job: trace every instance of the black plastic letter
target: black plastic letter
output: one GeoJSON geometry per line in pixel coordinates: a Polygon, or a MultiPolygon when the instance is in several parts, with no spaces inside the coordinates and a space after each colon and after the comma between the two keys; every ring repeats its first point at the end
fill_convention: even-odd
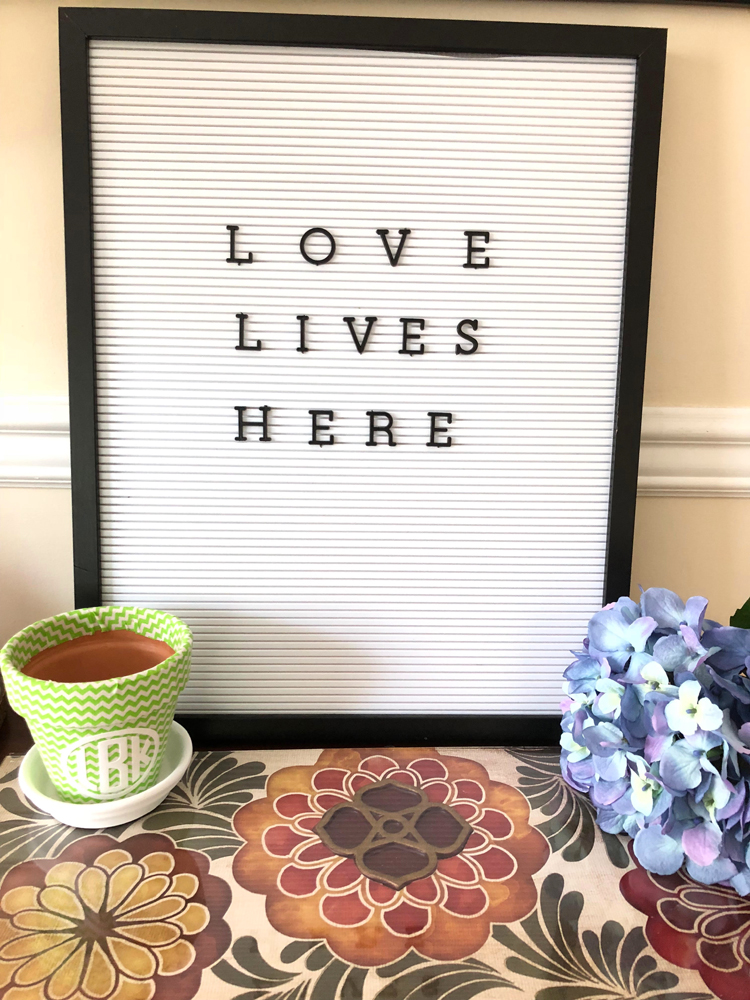
{"type": "Polygon", "coordinates": [[[463,327],[468,326],[475,331],[478,329],[478,320],[464,319],[457,324],[457,333],[472,345],[467,348],[459,344],[455,344],[455,353],[458,355],[469,355],[475,353],[479,346],[476,338],[469,334],[464,332],[463,327]]]}
{"type": "Polygon", "coordinates": [[[343,317],[344,322],[346,322],[357,350],[360,355],[364,352],[371,332],[375,322],[377,322],[377,317],[367,316],[365,319],[367,323],[367,327],[361,341],[358,337],[355,326],[356,321],[356,317],[343,317]]]}
{"type": "Polygon", "coordinates": [[[380,236],[387,254],[391,266],[395,267],[398,263],[406,241],[406,237],[411,233],[411,229],[399,229],[398,232],[401,237],[398,247],[394,256],[387,238],[389,233],[389,229],[377,229],[376,233],[380,236]]]}
{"type": "Polygon", "coordinates": [[[306,231],[301,238],[300,243],[300,251],[304,259],[310,263],[316,265],[320,265],[328,263],[334,256],[336,249],[336,244],[333,236],[327,229],[316,227],[306,231]],[[323,234],[329,241],[330,245],[330,249],[327,255],[319,259],[315,259],[308,254],[306,250],[306,240],[314,234],[323,234]]]}
{"type": "Polygon", "coordinates": [[[366,443],[367,446],[375,446],[379,443],[375,440],[376,433],[385,433],[388,437],[388,445],[391,447],[396,446],[392,431],[393,421],[392,415],[386,411],[366,411],[366,414],[369,418],[369,439],[366,443]],[[376,424],[376,420],[381,417],[385,419],[386,423],[382,425],[376,424]]]}
{"type": "Polygon", "coordinates": [[[486,245],[489,241],[491,234],[487,231],[464,231],[464,234],[467,238],[467,259],[463,266],[465,268],[483,269],[490,266],[490,259],[485,257],[478,262],[473,261],[473,256],[477,254],[484,254],[487,248],[474,246],[474,237],[481,238],[486,245]]]}
{"type": "Polygon", "coordinates": [[[331,422],[334,418],[334,413],[330,410],[310,409],[308,412],[312,415],[312,437],[308,444],[321,446],[328,445],[333,445],[335,440],[334,435],[330,435],[324,439],[318,438],[318,433],[331,430],[329,424],[322,424],[318,422],[318,417],[324,417],[331,422]]]}
{"type": "Polygon", "coordinates": [[[410,324],[414,324],[418,325],[420,330],[425,330],[425,320],[421,318],[401,318],[402,328],[402,347],[398,353],[411,356],[420,355],[425,352],[425,347],[424,342],[420,344],[419,349],[413,350],[409,348],[409,341],[416,340],[420,340],[420,333],[410,333],[408,329],[410,324]]]}
{"type": "Polygon", "coordinates": [[[226,228],[230,234],[230,257],[226,259],[226,263],[235,263],[240,265],[252,262],[253,256],[251,252],[248,252],[246,259],[238,258],[236,254],[236,233],[239,229],[239,226],[235,225],[227,225],[226,228]]]}
{"type": "Polygon", "coordinates": [[[258,407],[261,413],[261,420],[252,421],[244,419],[244,414],[248,407],[242,406],[235,406],[238,416],[238,436],[234,438],[237,441],[246,441],[247,439],[244,433],[244,429],[250,427],[262,428],[262,433],[258,440],[263,441],[270,441],[271,439],[268,433],[268,412],[272,409],[268,406],[262,406],[258,407]]]}
{"type": "Polygon", "coordinates": [[[428,415],[430,418],[430,439],[427,443],[427,447],[450,447],[452,444],[452,438],[448,435],[444,441],[436,441],[436,434],[447,433],[447,428],[442,426],[437,426],[437,420],[444,417],[447,423],[451,424],[453,420],[452,413],[448,412],[428,411],[428,415]]]}
{"type": "Polygon", "coordinates": [[[235,347],[236,350],[241,350],[260,351],[262,348],[262,344],[260,340],[256,340],[254,345],[246,344],[245,341],[245,321],[248,317],[248,315],[244,313],[239,313],[235,315],[239,320],[239,343],[235,347]]]}
{"type": "Polygon", "coordinates": [[[300,324],[300,343],[296,350],[297,352],[306,353],[309,349],[306,345],[305,334],[306,336],[306,322],[310,317],[306,315],[299,315],[296,317],[300,324]]]}

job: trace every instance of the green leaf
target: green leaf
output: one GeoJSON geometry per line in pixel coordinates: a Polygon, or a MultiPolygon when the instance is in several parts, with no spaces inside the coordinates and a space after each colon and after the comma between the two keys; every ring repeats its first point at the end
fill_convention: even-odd
{"type": "Polygon", "coordinates": [[[608,973],[604,958],[602,951],[601,943],[597,934],[590,930],[584,930],[581,936],[584,945],[590,957],[601,975],[599,978],[604,982],[608,977],[608,973]]]}
{"type": "Polygon", "coordinates": [[[340,994],[340,1000],[363,1000],[363,993],[364,985],[369,969],[352,967],[342,986],[340,994]]]}
{"type": "Polygon", "coordinates": [[[657,968],[657,962],[652,956],[648,955],[641,955],[636,961],[632,971],[631,981],[634,988],[637,988],[642,978],[653,971],[657,968]]]}
{"type": "Polygon", "coordinates": [[[186,826],[192,829],[205,828],[224,831],[231,828],[223,817],[214,816],[207,812],[199,812],[195,810],[186,810],[165,809],[155,812],[146,817],[143,824],[145,829],[154,830],[186,826]]]}
{"type": "Polygon", "coordinates": [[[558,782],[547,802],[541,811],[544,815],[553,816],[560,810],[561,806],[567,805],[570,797],[566,792],[562,784],[558,782]]]}
{"type": "Polygon", "coordinates": [[[398,975],[416,965],[424,964],[428,960],[419,955],[412,949],[402,958],[386,966],[380,968],[376,970],[376,974],[380,977],[385,978],[390,978],[398,975]]]}
{"type": "Polygon", "coordinates": [[[620,957],[620,965],[618,969],[618,949],[625,935],[624,929],[620,923],[615,921],[607,921],[603,926],[600,934],[601,944],[601,951],[608,970],[608,977],[613,984],[621,985],[624,989],[629,986],[631,969],[635,957],[641,949],[633,953],[634,940],[632,936],[633,932],[629,934],[620,957]],[[631,941],[631,948],[627,947],[627,941],[631,941]]]}
{"type": "Polygon", "coordinates": [[[307,996],[310,984],[309,981],[305,981],[298,986],[289,994],[288,1000],[304,1000],[307,996]]]}
{"type": "MultiPolygon", "coordinates": [[[[516,952],[520,957],[511,956],[506,961],[506,966],[513,971],[520,971],[522,975],[564,981],[575,981],[576,975],[569,968],[552,960],[543,952],[537,951],[508,928],[501,926],[495,926],[493,930],[493,936],[508,949],[516,952]],[[520,962],[524,962],[524,971],[518,966],[520,962]]],[[[524,920],[522,925],[527,933],[532,917],[539,931],[539,937],[534,936],[534,940],[542,940],[542,948],[546,948],[547,944],[535,913],[524,920]]]]}
{"type": "Polygon", "coordinates": [[[373,1000],[440,1000],[450,994],[452,1000],[456,997],[453,991],[475,985],[474,991],[464,995],[471,997],[487,990],[500,987],[517,988],[509,981],[496,973],[491,976],[463,963],[430,965],[411,971],[393,980],[381,988],[373,1000]]]}
{"type": "Polygon", "coordinates": [[[619,1000],[622,994],[614,992],[606,987],[599,986],[595,987],[572,986],[564,987],[547,987],[536,993],[535,1000],[584,1000],[588,998],[592,1000],[619,1000]]]}
{"type": "Polygon", "coordinates": [[[237,940],[232,947],[232,955],[239,966],[254,976],[271,982],[282,983],[287,982],[294,978],[296,974],[275,969],[264,960],[260,954],[257,940],[251,936],[246,936],[237,940]]]}
{"type": "Polygon", "coordinates": [[[317,971],[323,968],[332,960],[333,956],[324,943],[320,943],[311,953],[305,963],[307,968],[311,971],[317,971]]]}
{"type": "Polygon", "coordinates": [[[571,862],[578,862],[589,856],[594,845],[596,837],[596,830],[591,806],[589,802],[576,797],[576,802],[580,824],[580,830],[577,837],[562,853],[563,860],[571,862]]]}
{"type": "MultiPolygon", "coordinates": [[[[572,794],[566,796],[561,808],[552,811],[552,818],[538,825],[538,828],[550,842],[553,852],[560,850],[576,832],[580,818],[576,811],[576,804],[572,794]]],[[[541,810],[546,815],[551,815],[546,807],[541,810]]],[[[562,798],[562,793],[558,791],[558,798],[562,798]]]]}
{"type": "MultiPolygon", "coordinates": [[[[631,981],[632,971],[634,965],[638,957],[648,946],[643,930],[639,927],[635,927],[628,933],[623,942],[620,957],[620,967],[623,973],[622,980],[624,985],[628,985],[631,981]]],[[[605,939],[602,937],[603,945],[605,939]]],[[[674,984],[670,985],[676,985],[677,979],[674,984]]]]}
{"type": "Polygon", "coordinates": [[[215,965],[212,968],[213,973],[220,979],[232,985],[247,989],[258,987],[265,991],[277,985],[277,981],[260,980],[237,969],[228,962],[222,959],[215,965]]]}
{"type": "Polygon", "coordinates": [[[604,832],[600,830],[600,834],[602,838],[607,854],[612,865],[620,869],[625,869],[629,867],[630,863],[630,859],[627,850],[619,836],[609,833],[604,832]]]}
{"type": "Polygon", "coordinates": [[[559,983],[562,982],[575,982],[575,977],[571,974],[562,973],[553,968],[546,968],[541,964],[538,966],[516,956],[511,956],[506,959],[506,966],[509,970],[530,978],[537,978],[559,983]]]}
{"type": "MultiPolygon", "coordinates": [[[[495,980],[485,978],[471,982],[453,989],[450,993],[449,1000],[468,1000],[490,989],[498,988],[498,984],[495,980]]],[[[518,990],[518,987],[510,983],[506,983],[504,988],[518,990]]]]}
{"type": "Polygon", "coordinates": [[[638,988],[636,996],[640,996],[657,991],[664,991],[672,988],[678,985],[679,981],[678,977],[673,973],[666,971],[658,971],[649,974],[642,980],[638,988]]]}
{"type": "Polygon", "coordinates": [[[743,607],[737,609],[734,614],[730,616],[729,623],[731,627],[746,628],[750,628],[750,598],[741,606],[743,607]]]}
{"type": "Polygon", "coordinates": [[[682,992],[661,994],[651,998],[651,1000],[717,1000],[714,994],[692,992],[682,992]]]}
{"type": "Polygon", "coordinates": [[[321,942],[317,940],[311,940],[307,941],[301,940],[297,940],[284,947],[280,956],[283,963],[290,964],[296,961],[310,950],[320,944],[321,942]]]}
{"type": "Polygon", "coordinates": [[[341,980],[351,967],[342,961],[336,959],[329,964],[316,982],[312,992],[310,996],[310,1000],[331,1000],[335,997],[338,986],[341,980]]]}

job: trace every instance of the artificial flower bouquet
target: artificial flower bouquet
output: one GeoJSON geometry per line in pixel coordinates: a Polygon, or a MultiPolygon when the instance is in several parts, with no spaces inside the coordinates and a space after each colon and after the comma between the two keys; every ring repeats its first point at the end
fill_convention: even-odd
{"type": "Polygon", "coordinates": [[[742,896],[750,895],[750,627],[750,601],[731,618],[729,628],[704,618],[707,600],[694,596],[685,603],[669,589],[651,588],[642,593],[640,604],[624,597],[593,615],[581,650],[565,672],[567,696],[562,702],[561,770],[566,781],[577,790],[587,793],[597,810],[597,823],[605,832],[630,834],[637,859],[648,870],[661,875],[673,874],[686,862],[688,874],[700,883],[732,885],[742,896]]]}

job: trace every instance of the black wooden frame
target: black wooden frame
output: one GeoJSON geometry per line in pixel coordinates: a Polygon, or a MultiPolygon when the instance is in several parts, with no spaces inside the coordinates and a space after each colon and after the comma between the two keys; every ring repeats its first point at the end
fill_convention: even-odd
{"type": "MultiPolygon", "coordinates": [[[[77,608],[101,604],[96,378],[88,44],[90,38],[349,47],[375,50],[629,57],[638,60],[621,326],[621,339],[604,596],[606,602],[629,592],[638,466],[661,111],[667,32],[663,29],[583,25],[282,14],[75,7],[60,9],[60,53],[72,471],[75,598],[77,608]]],[[[182,717],[202,745],[372,745],[434,743],[441,745],[555,744],[559,734],[559,719],[549,716],[459,715],[336,715],[226,715],[182,717]]]]}

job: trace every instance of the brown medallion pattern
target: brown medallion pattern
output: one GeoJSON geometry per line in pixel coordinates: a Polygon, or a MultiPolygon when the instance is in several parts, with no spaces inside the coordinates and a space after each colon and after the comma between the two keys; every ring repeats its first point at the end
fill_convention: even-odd
{"type": "Polygon", "coordinates": [[[313,830],[334,854],[352,858],[362,875],[398,891],[410,883],[432,875],[441,859],[453,857],[464,849],[473,829],[458,812],[443,803],[432,803],[423,790],[391,780],[371,784],[358,790],[350,803],[338,803],[327,811],[313,830]]]}

